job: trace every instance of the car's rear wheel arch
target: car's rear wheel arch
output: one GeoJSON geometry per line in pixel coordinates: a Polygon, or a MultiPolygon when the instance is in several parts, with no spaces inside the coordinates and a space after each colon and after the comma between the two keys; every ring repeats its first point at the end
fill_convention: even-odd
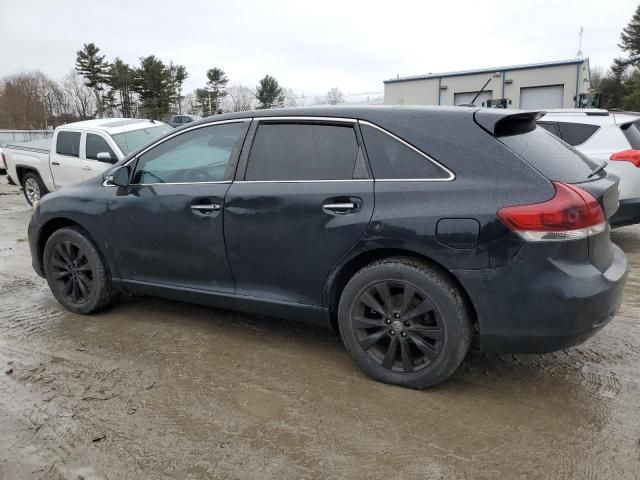
{"type": "Polygon", "coordinates": [[[348,281],[361,269],[374,262],[386,259],[406,259],[425,265],[449,280],[455,285],[461,296],[469,315],[474,324],[475,335],[479,334],[479,327],[476,310],[466,290],[456,277],[445,267],[438,262],[426,256],[416,252],[402,249],[385,248],[365,251],[351,258],[332,272],[328,280],[327,297],[331,326],[335,332],[338,332],[338,323],[337,312],[341,294],[348,281]]]}

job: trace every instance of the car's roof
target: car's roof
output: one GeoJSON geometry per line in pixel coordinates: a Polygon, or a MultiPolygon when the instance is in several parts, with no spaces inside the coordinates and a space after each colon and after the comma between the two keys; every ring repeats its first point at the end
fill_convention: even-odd
{"type": "Polygon", "coordinates": [[[640,114],[635,112],[624,112],[610,111],[599,109],[556,109],[552,110],[547,110],[542,119],[552,119],[556,121],[593,124],[598,125],[620,125],[640,120],[640,114]]]}
{"type": "Polygon", "coordinates": [[[84,129],[99,130],[109,134],[121,133],[128,131],[136,130],[147,127],[154,126],[167,125],[162,122],[145,119],[117,118],[104,118],[100,119],[95,119],[76,122],[64,125],[60,128],[69,129],[84,129]]]}

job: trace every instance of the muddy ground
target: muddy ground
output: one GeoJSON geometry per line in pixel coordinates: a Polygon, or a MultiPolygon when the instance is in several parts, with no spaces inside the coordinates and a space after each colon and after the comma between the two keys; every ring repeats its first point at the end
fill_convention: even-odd
{"type": "Polygon", "coordinates": [[[640,476],[640,227],[615,230],[613,238],[626,252],[632,266],[623,307],[617,318],[594,338],[578,348],[541,356],[489,356],[472,352],[452,379],[441,387],[419,392],[373,382],[359,371],[332,333],[284,321],[147,298],[127,300],[97,316],[79,316],[64,311],[32,270],[25,230],[31,213],[19,191],[0,176],[0,479],[266,479],[530,478],[620,479],[640,476]]]}

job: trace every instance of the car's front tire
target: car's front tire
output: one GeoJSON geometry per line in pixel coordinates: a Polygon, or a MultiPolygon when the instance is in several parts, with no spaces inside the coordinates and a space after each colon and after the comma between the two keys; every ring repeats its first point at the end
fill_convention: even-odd
{"type": "Polygon", "coordinates": [[[111,301],[113,296],[110,275],[104,259],[91,240],[87,232],[81,228],[73,226],[61,228],[53,233],[46,243],[43,258],[43,263],[45,275],[50,288],[55,297],[67,310],[81,314],[88,314],[99,310],[107,306],[111,301]]]}
{"type": "Polygon", "coordinates": [[[467,353],[472,339],[473,325],[462,297],[458,289],[449,279],[422,263],[410,258],[391,258],[372,263],[356,273],[346,285],[341,296],[338,309],[338,322],[341,337],[348,351],[357,364],[370,376],[380,381],[412,388],[424,388],[435,385],[449,378],[459,366],[467,353]]]}

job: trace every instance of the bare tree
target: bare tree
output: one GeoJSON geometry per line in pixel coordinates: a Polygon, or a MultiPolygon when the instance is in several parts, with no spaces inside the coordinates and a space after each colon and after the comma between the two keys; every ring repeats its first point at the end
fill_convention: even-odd
{"type": "Polygon", "coordinates": [[[62,87],[72,108],[73,115],[80,119],[85,119],[92,118],[92,114],[96,109],[94,93],[85,84],[84,79],[73,69],[64,78],[62,82],[62,87]]]}
{"type": "Polygon", "coordinates": [[[340,103],[344,103],[344,94],[336,87],[334,87],[327,92],[326,99],[326,103],[330,105],[335,105],[340,103]]]}
{"type": "Polygon", "coordinates": [[[284,97],[283,106],[286,107],[295,107],[301,105],[301,99],[291,88],[283,89],[283,93],[284,97]]]}
{"type": "Polygon", "coordinates": [[[230,111],[235,112],[246,111],[255,109],[256,101],[255,93],[251,88],[241,85],[233,85],[227,89],[227,96],[224,98],[223,107],[225,111],[230,111]]]}
{"type": "Polygon", "coordinates": [[[590,89],[594,91],[598,92],[602,81],[606,76],[603,68],[599,66],[593,66],[590,71],[590,89]]]}

